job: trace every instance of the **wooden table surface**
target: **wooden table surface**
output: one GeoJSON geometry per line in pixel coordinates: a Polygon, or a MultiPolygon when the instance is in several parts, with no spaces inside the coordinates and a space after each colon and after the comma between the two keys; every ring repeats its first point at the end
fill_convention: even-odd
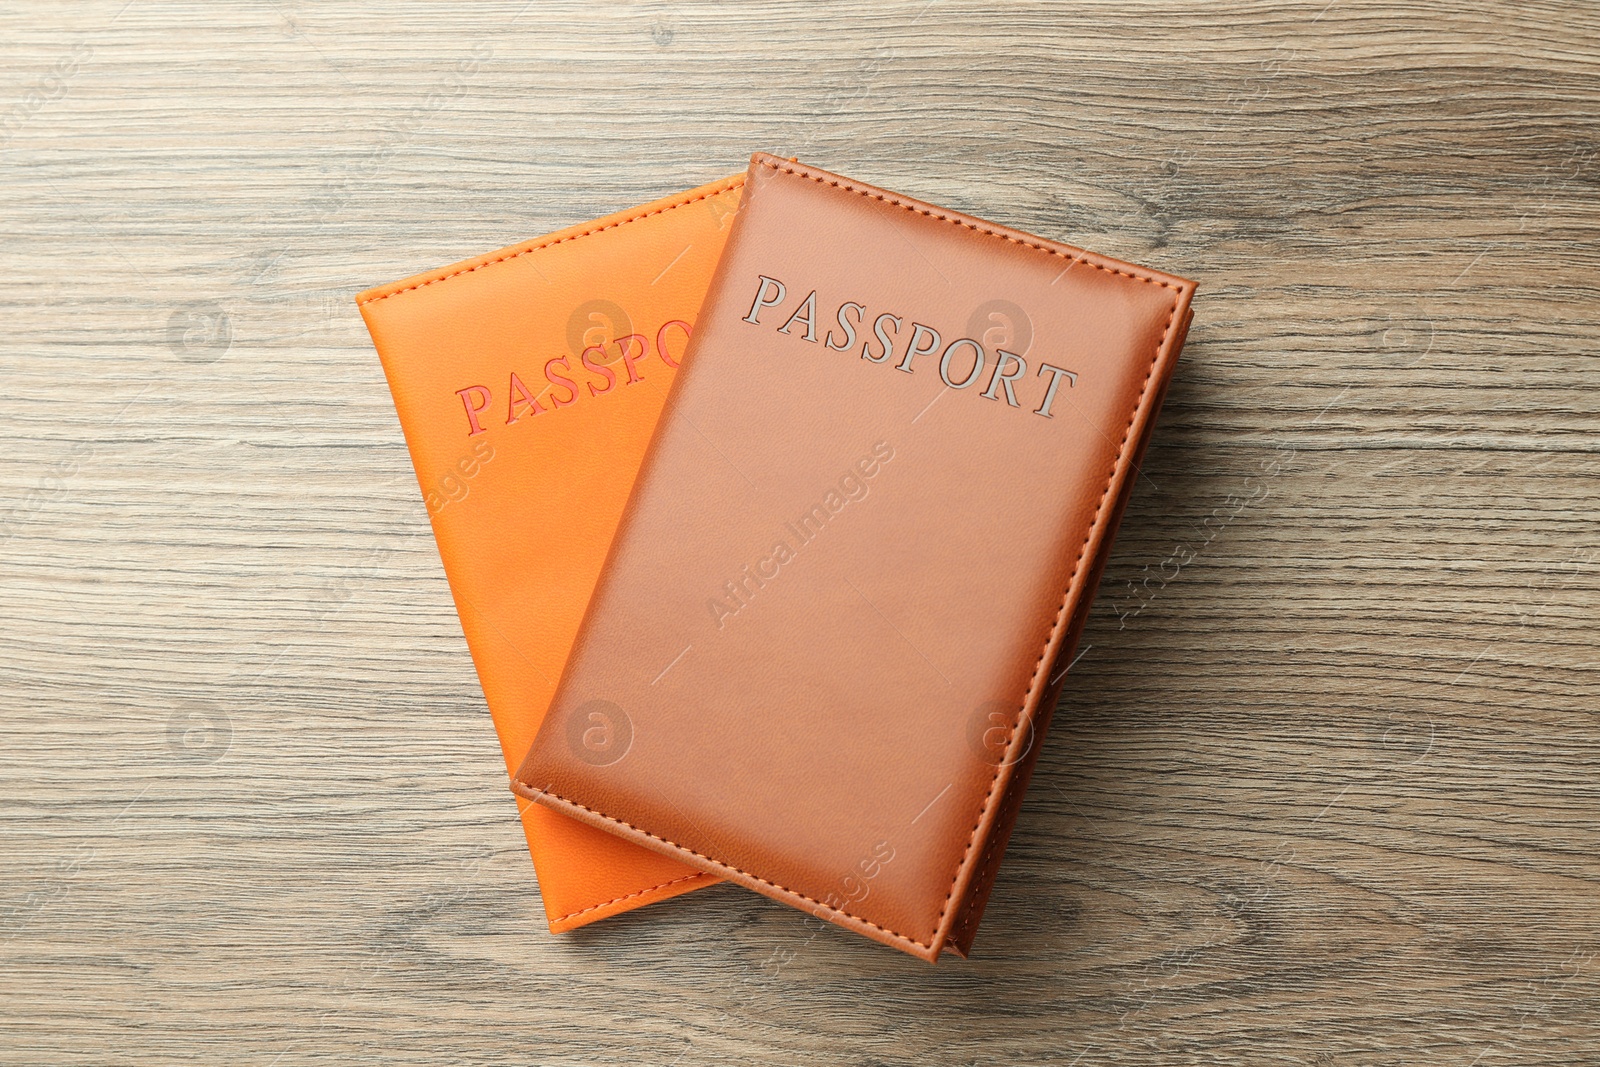
{"type": "Polygon", "coordinates": [[[0,1061],[5,1063],[1096,1064],[1600,1064],[1600,361],[1600,11],[1587,3],[1228,2],[526,3],[404,5],[97,1],[0,8],[0,714],[0,1061]],[[738,171],[759,147],[1201,282],[1194,327],[972,958],[930,966],[723,885],[560,937],[548,935],[494,739],[379,365],[352,300],[356,291],[738,171]]]}

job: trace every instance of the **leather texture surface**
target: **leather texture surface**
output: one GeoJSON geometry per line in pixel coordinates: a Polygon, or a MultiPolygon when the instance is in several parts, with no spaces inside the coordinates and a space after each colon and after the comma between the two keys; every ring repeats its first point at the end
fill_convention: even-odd
{"type": "MultiPolygon", "coordinates": [[[[737,176],[359,295],[357,300],[381,357],[465,633],[510,771],[520,762],[545,714],[727,236],[745,176],[737,176]]],[[[558,932],[721,880],[716,876],[544,808],[518,801],[550,928],[558,932]]]]}
{"type": "Polygon", "coordinates": [[[1187,325],[1194,283],[1007,229],[760,153],[696,332],[548,718],[513,783],[522,795],[931,961],[947,946],[969,949],[1070,653],[1187,325]],[[604,720],[628,742],[599,760],[575,742],[571,720],[604,720]]]}

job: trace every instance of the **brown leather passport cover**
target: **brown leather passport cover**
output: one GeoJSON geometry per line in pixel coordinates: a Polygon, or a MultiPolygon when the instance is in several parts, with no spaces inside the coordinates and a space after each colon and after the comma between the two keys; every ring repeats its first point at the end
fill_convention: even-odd
{"type": "MultiPolygon", "coordinates": [[[[546,712],[729,231],[745,176],[741,174],[460,263],[364,292],[357,299],[384,366],[467,641],[510,769],[519,764],[546,712]]],[[[717,881],[716,877],[535,805],[518,801],[549,924],[558,933],[717,881]]]]}
{"type": "Polygon", "coordinates": [[[1194,283],[1009,229],[760,153],[686,355],[545,722],[513,782],[536,802],[929,960],[969,949],[1072,650],[1186,328],[1194,283]]]}

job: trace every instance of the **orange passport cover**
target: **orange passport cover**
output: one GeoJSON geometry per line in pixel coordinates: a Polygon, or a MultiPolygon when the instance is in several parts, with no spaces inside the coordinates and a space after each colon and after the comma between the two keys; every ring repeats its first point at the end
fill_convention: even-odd
{"type": "MultiPolygon", "coordinates": [[[[501,742],[508,772],[520,765],[549,706],[739,203],[744,176],[739,175],[451,266],[362,292],[356,299],[381,358],[467,641],[501,742]]],[[[540,806],[518,800],[551,931],[566,930],[721,880],[540,806]]],[[[616,741],[605,722],[568,723],[573,741],[601,760],[616,741]]]]}

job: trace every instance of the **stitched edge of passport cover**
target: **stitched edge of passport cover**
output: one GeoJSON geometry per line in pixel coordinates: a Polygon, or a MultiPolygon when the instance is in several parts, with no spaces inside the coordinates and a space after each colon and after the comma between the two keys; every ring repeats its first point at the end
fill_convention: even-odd
{"type": "MultiPolygon", "coordinates": [[[[998,855],[1003,856],[1052,717],[1088,616],[1109,552],[1101,551],[1085,581],[1084,591],[1053,662],[1052,674],[1038,704],[1034,740],[1005,788],[984,853],[947,939],[947,946],[963,957],[968,957],[999,869],[998,855]]],[[[1165,379],[1151,405],[1152,413],[1131,460],[1128,477],[1124,479],[1107,529],[1116,529],[1131,497],[1131,490],[1142,467],[1144,452],[1150,441],[1155,414],[1159,412],[1168,383],[1165,379]]],[[[1182,350],[1193,311],[1187,308],[1183,323],[1172,345],[1174,353],[1182,350]]]]}

